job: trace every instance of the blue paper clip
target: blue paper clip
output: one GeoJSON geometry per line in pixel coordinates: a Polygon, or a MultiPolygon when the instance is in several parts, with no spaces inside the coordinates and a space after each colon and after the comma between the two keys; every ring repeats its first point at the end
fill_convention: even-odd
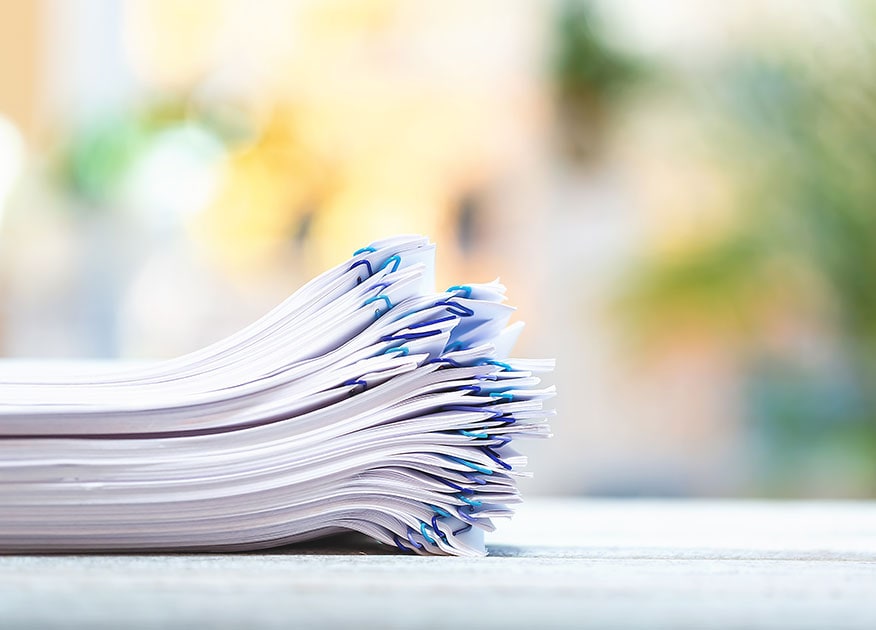
{"type": "Polygon", "coordinates": [[[468,524],[452,532],[453,535],[456,536],[460,534],[468,531],[472,528],[472,524],[468,524]]]}
{"type": "Polygon", "coordinates": [[[493,471],[490,469],[470,461],[466,460],[454,456],[446,455],[444,456],[455,462],[466,466],[480,473],[488,475],[492,475],[493,471]]]}
{"type": "Polygon", "coordinates": [[[407,538],[413,546],[417,549],[422,549],[423,545],[414,540],[412,536],[415,533],[409,525],[407,528],[407,538]]]}
{"type": "Polygon", "coordinates": [[[444,405],[441,407],[442,411],[478,412],[484,412],[491,413],[494,417],[490,419],[504,419],[505,413],[501,411],[491,408],[487,405],[482,406],[470,405],[460,405],[452,404],[450,405],[444,405]]]}
{"type": "Polygon", "coordinates": [[[466,479],[475,483],[478,485],[486,485],[487,482],[473,473],[464,472],[460,473],[467,478],[466,479]]]}
{"type": "Polygon", "coordinates": [[[508,363],[492,359],[482,359],[477,362],[478,365],[494,365],[502,368],[509,371],[514,371],[513,367],[508,363]]]}
{"type": "Polygon", "coordinates": [[[437,544],[435,540],[427,533],[427,524],[421,521],[420,526],[420,531],[422,535],[426,541],[433,545],[437,544]]]}
{"type": "MultiPolygon", "coordinates": [[[[475,523],[476,521],[469,517],[470,511],[467,515],[463,510],[463,507],[467,507],[471,510],[474,509],[470,506],[457,506],[456,511],[459,517],[464,521],[471,523],[475,523]]],[[[455,535],[460,532],[457,531],[453,533],[455,535]]]]}
{"type": "MultiPolygon", "coordinates": [[[[431,520],[433,530],[447,543],[447,538],[445,533],[440,530],[437,524],[437,519],[439,515],[435,514],[431,520]]],[[[445,512],[448,516],[450,515],[445,512]]]]}
{"type": "Polygon", "coordinates": [[[458,432],[462,435],[469,437],[482,439],[486,439],[490,438],[489,434],[482,432],[474,432],[461,429],[458,432]]]}
{"type": "Polygon", "coordinates": [[[482,501],[474,499],[470,499],[462,495],[457,495],[457,499],[458,498],[468,504],[468,505],[476,507],[482,505],[482,501]]]}
{"type": "Polygon", "coordinates": [[[397,271],[401,263],[401,259],[398,254],[388,257],[381,266],[380,269],[384,269],[388,266],[391,261],[394,265],[390,272],[394,272],[397,271]]]}
{"type": "Polygon", "coordinates": [[[390,282],[379,282],[369,289],[371,290],[376,289],[381,289],[389,287],[393,284],[390,282]]]}
{"type": "Polygon", "coordinates": [[[443,306],[452,313],[462,317],[466,317],[474,315],[474,310],[471,309],[463,305],[453,302],[449,299],[436,302],[433,306],[443,306]]]}
{"type": "Polygon", "coordinates": [[[429,475],[438,481],[443,483],[448,486],[457,491],[466,494],[473,494],[473,490],[461,486],[442,477],[434,475],[429,475]]]}
{"type": "Polygon", "coordinates": [[[429,504],[429,507],[435,512],[439,515],[443,517],[451,517],[450,513],[443,509],[437,506],[429,504]]]}
{"type": "Polygon", "coordinates": [[[445,292],[463,291],[465,294],[465,298],[470,298],[472,291],[471,287],[467,285],[455,285],[448,288],[445,292]]]}
{"type": "MultiPolygon", "coordinates": [[[[370,304],[379,300],[384,300],[387,306],[387,311],[393,307],[393,305],[389,297],[383,294],[380,294],[367,299],[363,302],[363,306],[370,304]]],[[[381,315],[379,308],[375,313],[376,317],[381,315]]]]}
{"type": "Polygon", "coordinates": [[[453,315],[449,315],[441,318],[413,324],[407,327],[412,329],[425,327],[430,325],[439,324],[448,321],[454,320],[457,318],[453,315]]]}
{"type": "Polygon", "coordinates": [[[502,443],[494,448],[500,448],[506,445],[513,440],[512,438],[505,436],[496,434],[498,435],[492,435],[490,439],[502,441],[500,442],[502,443]]]}
{"type": "MultiPolygon", "coordinates": [[[[367,259],[363,259],[356,262],[351,265],[348,269],[348,271],[352,270],[356,267],[360,265],[366,265],[368,272],[368,277],[373,276],[373,270],[371,264],[367,259]]],[[[360,280],[361,283],[361,277],[360,280]]]]}
{"type": "Polygon", "coordinates": [[[482,451],[492,460],[507,470],[512,470],[512,466],[506,463],[496,454],[488,447],[482,447],[482,451]]]}
{"type": "Polygon", "coordinates": [[[386,335],[380,338],[380,341],[386,342],[397,341],[409,341],[431,337],[442,334],[440,330],[432,330],[430,331],[412,332],[402,333],[394,335],[386,335]]]}

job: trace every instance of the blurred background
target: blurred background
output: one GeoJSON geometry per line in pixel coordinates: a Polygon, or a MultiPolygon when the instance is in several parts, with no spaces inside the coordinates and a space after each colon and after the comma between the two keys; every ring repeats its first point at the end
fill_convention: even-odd
{"type": "Polygon", "coordinates": [[[127,0],[0,0],[0,355],[11,357],[169,357],[192,350],[234,331],[264,313],[305,281],[376,237],[409,232],[427,233],[439,246],[439,283],[503,279],[528,326],[516,354],[558,357],[555,439],[525,445],[536,477],[522,485],[530,494],[816,497],[876,497],[876,3],[867,1],[719,0],[528,1],[522,0],[127,0]]]}

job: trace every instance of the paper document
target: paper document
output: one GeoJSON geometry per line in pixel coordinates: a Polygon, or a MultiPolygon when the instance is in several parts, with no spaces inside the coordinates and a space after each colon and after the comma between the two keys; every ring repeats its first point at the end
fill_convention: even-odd
{"type": "Polygon", "coordinates": [[[543,407],[555,388],[542,386],[538,375],[553,368],[552,361],[507,358],[522,324],[507,325],[513,309],[503,303],[505,290],[499,283],[458,285],[436,294],[433,285],[434,246],[425,238],[406,236],[383,240],[357,251],[351,260],[312,280],[267,315],[237,333],[199,351],[170,360],[139,364],[68,364],[0,361],[0,552],[35,552],[137,550],[246,550],[282,545],[352,529],[400,549],[421,554],[475,555],[484,553],[482,534],[519,499],[516,483],[526,459],[514,449],[520,437],[546,437],[552,411],[543,407]]]}

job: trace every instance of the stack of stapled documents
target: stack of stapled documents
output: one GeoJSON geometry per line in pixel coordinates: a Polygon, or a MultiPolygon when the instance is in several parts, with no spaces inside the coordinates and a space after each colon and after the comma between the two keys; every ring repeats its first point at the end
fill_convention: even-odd
{"type": "Polygon", "coordinates": [[[129,367],[23,367],[0,361],[0,551],[213,550],[257,549],[305,540],[345,530],[357,530],[385,543],[422,554],[483,554],[482,534],[519,499],[516,483],[526,459],[514,449],[518,437],[549,435],[543,401],[553,395],[553,387],[541,388],[537,374],[552,369],[552,361],[506,358],[523,324],[507,325],[513,309],[503,304],[503,287],[499,283],[458,285],[440,293],[433,292],[434,246],[421,237],[395,237],[361,249],[348,262],[312,280],[270,313],[236,334],[199,351],[175,359],[129,367]]]}

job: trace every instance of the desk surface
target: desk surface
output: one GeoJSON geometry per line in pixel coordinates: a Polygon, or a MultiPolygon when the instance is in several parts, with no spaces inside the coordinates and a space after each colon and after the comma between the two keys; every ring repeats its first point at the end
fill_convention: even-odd
{"type": "Polygon", "coordinates": [[[592,627],[597,628],[876,628],[876,503],[533,500],[520,507],[517,516],[488,538],[489,557],[474,559],[419,557],[398,554],[356,536],[302,547],[235,555],[203,554],[0,556],[0,625],[4,630],[19,627],[76,627],[89,628],[178,627],[277,628],[306,627],[409,628],[413,627],[500,628],[592,627]]]}

